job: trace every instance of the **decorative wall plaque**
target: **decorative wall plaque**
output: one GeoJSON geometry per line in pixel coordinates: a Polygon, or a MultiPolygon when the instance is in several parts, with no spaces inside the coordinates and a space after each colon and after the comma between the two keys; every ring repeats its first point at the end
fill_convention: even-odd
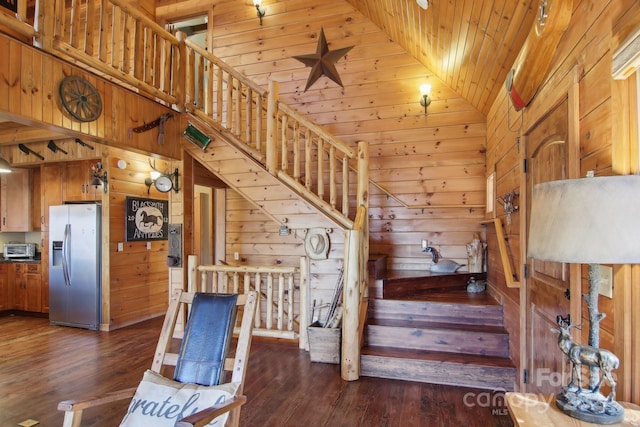
{"type": "Polygon", "coordinates": [[[168,240],[168,223],[169,219],[168,204],[168,200],[160,200],[144,198],[130,197],[126,197],[126,241],[137,241],[168,240]]]}

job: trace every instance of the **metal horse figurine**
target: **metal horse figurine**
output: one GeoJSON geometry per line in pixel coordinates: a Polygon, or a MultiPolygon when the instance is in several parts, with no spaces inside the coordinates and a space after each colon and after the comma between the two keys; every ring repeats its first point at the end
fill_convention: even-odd
{"type": "Polygon", "coordinates": [[[587,345],[579,345],[572,341],[570,333],[571,325],[568,319],[558,315],[556,321],[560,329],[554,329],[552,330],[559,333],[558,344],[562,352],[567,355],[572,364],[572,374],[571,381],[568,387],[577,386],[577,393],[581,393],[582,379],[581,366],[596,367],[600,369],[600,379],[591,392],[598,393],[601,386],[606,378],[611,387],[611,392],[607,398],[608,403],[614,401],[616,390],[616,382],[611,374],[612,370],[617,369],[619,365],[619,359],[610,351],[587,345]]]}

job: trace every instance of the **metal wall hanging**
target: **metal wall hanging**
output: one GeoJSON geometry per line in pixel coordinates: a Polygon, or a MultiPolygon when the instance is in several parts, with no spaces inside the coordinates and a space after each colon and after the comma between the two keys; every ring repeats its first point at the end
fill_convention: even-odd
{"type": "Polygon", "coordinates": [[[172,113],[161,114],[157,119],[138,127],[133,127],[128,129],[128,138],[131,139],[132,137],[132,133],[140,133],[145,132],[154,128],[158,126],[159,130],[157,141],[161,146],[164,142],[165,132],[164,123],[168,120],[173,117],[172,113]]]}
{"type": "Polygon", "coordinates": [[[335,67],[335,63],[349,52],[355,46],[351,46],[331,51],[329,51],[325,35],[323,29],[321,29],[315,54],[301,55],[292,57],[306,65],[308,67],[312,67],[304,91],[306,92],[322,75],[326,76],[342,87],[343,87],[340,77],[335,67]]]}
{"type": "Polygon", "coordinates": [[[498,201],[502,204],[504,212],[506,216],[506,223],[511,225],[511,214],[518,210],[517,200],[518,192],[514,190],[509,192],[502,195],[498,197],[498,201]]]}

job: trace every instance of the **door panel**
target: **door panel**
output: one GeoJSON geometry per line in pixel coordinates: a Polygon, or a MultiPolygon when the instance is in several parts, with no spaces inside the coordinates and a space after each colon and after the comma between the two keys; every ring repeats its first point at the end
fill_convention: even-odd
{"type": "MultiPolygon", "coordinates": [[[[558,315],[566,316],[570,311],[569,299],[564,295],[569,286],[569,264],[527,259],[529,275],[527,282],[526,296],[527,300],[526,320],[527,326],[527,352],[529,375],[527,383],[527,392],[550,394],[557,393],[565,382],[567,367],[564,361],[564,357],[557,344],[557,335],[550,330],[557,326],[555,320],[558,315]]],[[[568,132],[568,104],[566,100],[556,107],[527,134],[527,200],[531,200],[531,190],[535,184],[567,178],[568,162],[567,136],[568,132]]],[[[526,215],[528,228],[529,210],[526,215]]]]}

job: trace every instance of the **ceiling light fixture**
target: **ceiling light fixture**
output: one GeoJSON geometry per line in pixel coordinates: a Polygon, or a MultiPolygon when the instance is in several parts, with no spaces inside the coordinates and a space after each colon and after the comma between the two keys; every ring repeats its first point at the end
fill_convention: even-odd
{"type": "Polygon", "coordinates": [[[417,4],[423,9],[426,10],[428,7],[428,0],[416,0],[417,4]]]}
{"type": "Polygon", "coordinates": [[[424,107],[424,114],[427,115],[427,107],[430,105],[431,101],[430,95],[431,91],[431,85],[427,84],[424,84],[420,86],[420,92],[421,96],[420,101],[420,105],[424,107]]]}
{"type": "Polygon", "coordinates": [[[253,3],[256,8],[257,14],[258,17],[260,21],[260,25],[262,25],[262,19],[266,14],[266,9],[262,7],[261,6],[262,0],[253,0],[253,3]]]}

